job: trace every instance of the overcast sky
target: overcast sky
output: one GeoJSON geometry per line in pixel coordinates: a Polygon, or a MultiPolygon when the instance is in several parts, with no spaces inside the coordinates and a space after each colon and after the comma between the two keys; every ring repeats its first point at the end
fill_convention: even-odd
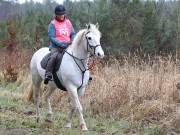
{"type": "MultiPolygon", "coordinates": [[[[26,1],[31,1],[29,0],[16,0],[20,3],[24,3],[26,1]]],[[[58,3],[62,4],[64,0],[53,0],[56,1],[58,3]]],[[[35,2],[42,2],[44,0],[32,0],[35,2]]],[[[80,1],[78,0],[71,0],[74,1],[80,1]]],[[[89,0],[92,1],[94,0],[89,0]]],[[[159,0],[155,0],[157,1],[159,0]]],[[[7,1],[8,1],[9,0],[7,0],[7,1]]],[[[166,0],[166,1],[167,1],[168,0],[166,0]]]]}
{"type": "MultiPolygon", "coordinates": [[[[24,3],[26,1],[31,1],[29,0],[16,0],[20,3],[24,3]]],[[[64,0],[53,0],[57,2],[57,3],[61,3],[62,4],[64,0]]],[[[44,0],[32,0],[35,2],[42,2],[44,0]]]]}
{"type": "MultiPolygon", "coordinates": [[[[29,0],[16,0],[20,3],[24,3],[26,1],[31,1],[29,0]]],[[[53,0],[56,1],[58,3],[62,4],[64,0],[53,0]]],[[[41,4],[43,0],[32,0],[35,2],[41,2],[41,4]]],[[[80,1],[78,0],[70,0],[73,1],[80,1]]],[[[90,0],[88,1],[92,1],[94,0],[90,0]]]]}

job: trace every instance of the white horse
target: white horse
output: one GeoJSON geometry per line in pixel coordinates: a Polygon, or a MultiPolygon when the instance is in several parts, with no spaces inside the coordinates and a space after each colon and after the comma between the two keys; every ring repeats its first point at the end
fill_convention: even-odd
{"type": "MultiPolygon", "coordinates": [[[[88,60],[91,54],[95,57],[103,58],[104,56],[104,52],[100,44],[100,39],[101,35],[98,29],[98,24],[94,25],[95,24],[89,24],[86,29],[84,29],[78,32],[74,40],[70,46],[69,46],[64,55],[62,61],[61,65],[57,72],[57,75],[63,86],[66,88],[71,100],[71,107],[70,111],[68,115],[67,123],[64,127],[71,128],[71,121],[73,112],[77,112],[79,120],[79,123],[82,130],[88,130],[85,121],[83,117],[83,111],[79,98],[83,95],[85,91],[85,87],[88,83],[89,79],[89,73],[87,65],[88,60]]],[[[45,75],[45,71],[41,66],[41,61],[45,55],[49,53],[49,49],[46,47],[38,50],[33,56],[30,64],[32,79],[32,84],[34,100],[36,107],[36,112],[37,122],[40,118],[39,106],[40,100],[40,85],[45,75]]],[[[47,116],[47,120],[52,121],[52,110],[50,102],[50,98],[56,87],[55,83],[52,81],[53,82],[49,82],[47,92],[46,90],[45,99],[48,113],[47,116]]]]}

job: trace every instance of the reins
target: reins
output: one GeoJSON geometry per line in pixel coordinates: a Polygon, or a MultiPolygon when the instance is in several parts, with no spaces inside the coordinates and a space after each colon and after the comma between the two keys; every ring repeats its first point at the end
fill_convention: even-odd
{"type": "MultiPolygon", "coordinates": [[[[85,72],[91,69],[92,68],[86,68],[86,67],[83,63],[83,61],[87,60],[92,57],[94,56],[92,55],[89,56],[89,57],[82,59],[79,58],[74,56],[72,52],[72,54],[68,52],[65,50],[66,53],[71,56],[76,64],[80,70],[82,74],[82,78],[81,85],[76,89],[78,90],[83,86],[84,80],[84,76],[85,72]],[[81,65],[82,63],[83,69],[81,67],[78,63],[77,60],[80,61],[81,65]]],[[[90,45],[90,42],[89,44],[88,40],[86,35],[91,31],[88,31],[85,35],[85,36],[87,43],[87,50],[89,53],[89,48],[88,50],[89,46],[92,50],[93,47],[94,51],[94,55],[95,53],[96,47],[101,46],[99,45],[94,46],[90,45]]],[[[84,36],[84,33],[83,34],[84,36]]]]}
{"type": "Polygon", "coordinates": [[[84,64],[83,65],[83,61],[84,61],[92,57],[93,56],[88,57],[84,59],[80,59],[76,57],[72,54],[68,53],[70,52],[65,51],[67,54],[71,56],[76,64],[80,70],[82,74],[82,78],[81,85],[76,89],[79,90],[81,88],[84,82],[84,75],[86,71],[90,70],[90,68],[86,68],[84,64]],[[76,60],[80,61],[84,69],[81,68],[81,67],[76,60]]]}

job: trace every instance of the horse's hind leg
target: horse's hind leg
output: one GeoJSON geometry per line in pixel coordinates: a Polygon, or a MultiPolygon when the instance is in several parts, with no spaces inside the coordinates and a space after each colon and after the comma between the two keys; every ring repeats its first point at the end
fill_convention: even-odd
{"type": "Polygon", "coordinates": [[[40,105],[40,84],[33,84],[33,93],[34,103],[36,107],[36,119],[38,123],[40,119],[39,103],[40,105]]]}
{"type": "Polygon", "coordinates": [[[52,110],[50,100],[51,96],[55,89],[55,87],[54,86],[49,84],[50,86],[49,87],[47,86],[46,85],[47,89],[45,95],[46,106],[47,108],[48,113],[47,116],[47,120],[48,122],[52,122],[52,110]]]}
{"type": "Polygon", "coordinates": [[[42,79],[40,77],[36,72],[33,72],[32,75],[32,83],[33,93],[34,103],[36,107],[36,119],[38,123],[40,119],[40,113],[39,109],[40,101],[40,87],[42,79]]]}

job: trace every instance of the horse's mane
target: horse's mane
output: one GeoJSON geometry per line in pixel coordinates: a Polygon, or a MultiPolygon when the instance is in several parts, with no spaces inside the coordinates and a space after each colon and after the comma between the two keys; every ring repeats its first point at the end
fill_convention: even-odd
{"type": "MultiPolygon", "coordinates": [[[[73,41],[71,46],[75,46],[80,44],[82,37],[85,31],[88,31],[86,30],[88,29],[83,29],[79,31],[76,35],[73,41]]],[[[93,32],[101,36],[101,34],[97,27],[93,24],[90,24],[91,28],[89,29],[87,30],[92,32],[93,32]]]]}
{"type": "Polygon", "coordinates": [[[71,46],[78,45],[80,44],[81,39],[83,35],[86,30],[87,29],[83,29],[79,31],[76,35],[73,41],[71,46]]]}

